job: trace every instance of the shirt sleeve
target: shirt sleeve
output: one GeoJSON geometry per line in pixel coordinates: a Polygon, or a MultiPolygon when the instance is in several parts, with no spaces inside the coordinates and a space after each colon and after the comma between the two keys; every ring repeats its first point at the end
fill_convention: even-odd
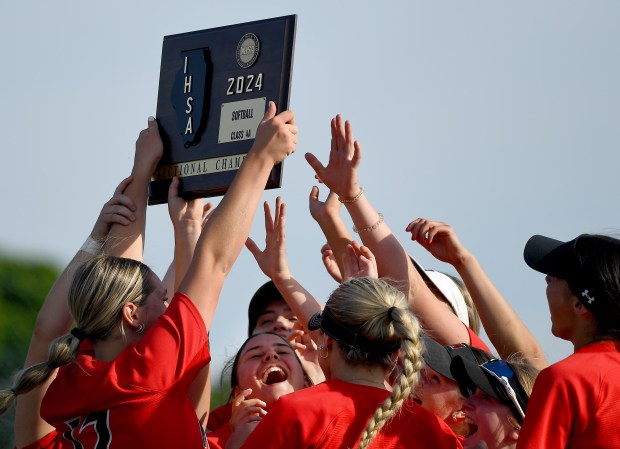
{"type": "Polygon", "coordinates": [[[551,367],[542,371],[538,376],[529,400],[525,419],[517,443],[517,449],[566,449],[573,414],[569,390],[566,380],[565,374],[555,372],[551,367]]]}
{"type": "Polygon", "coordinates": [[[470,346],[483,350],[491,354],[493,353],[483,340],[470,328],[467,325],[463,324],[465,326],[470,338],[470,346]]]}
{"type": "Polygon", "coordinates": [[[294,449],[299,449],[298,443],[302,442],[303,440],[295,419],[290,418],[296,414],[287,413],[286,407],[282,407],[281,401],[277,401],[269,410],[267,414],[258,425],[251,433],[244,444],[242,445],[241,449],[283,449],[287,448],[294,449]]]}
{"type": "Polygon", "coordinates": [[[198,373],[210,360],[210,356],[207,331],[203,319],[191,300],[186,296],[177,292],[172,302],[166,311],[146,333],[141,341],[127,349],[117,359],[116,367],[126,367],[122,375],[127,377],[136,385],[158,391],[163,391],[180,382],[190,384],[198,373]],[[120,358],[128,359],[121,362],[120,358]]]}

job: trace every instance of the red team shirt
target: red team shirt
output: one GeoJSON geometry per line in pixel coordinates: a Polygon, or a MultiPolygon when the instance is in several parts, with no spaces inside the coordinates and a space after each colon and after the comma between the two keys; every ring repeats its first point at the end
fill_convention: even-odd
{"type": "Polygon", "coordinates": [[[567,358],[541,371],[537,378],[528,406],[526,415],[517,443],[517,449],[601,449],[620,448],[620,341],[604,341],[585,346],[567,358]]]}
{"type": "Polygon", "coordinates": [[[41,416],[58,430],[29,447],[96,449],[159,448],[204,448],[203,437],[196,414],[187,394],[191,384],[198,373],[210,360],[208,336],[202,317],[190,299],[181,293],[177,293],[165,314],[149,329],[140,342],[130,345],[113,361],[105,362],[94,359],[90,354],[80,354],[76,360],[60,368],[57,377],[50,386],[41,406],[41,416]]]}
{"type": "MultiPolygon", "coordinates": [[[[281,397],[271,408],[243,445],[241,449],[263,449],[337,448],[356,447],[362,432],[379,404],[390,394],[386,390],[368,386],[354,384],[333,379],[312,387],[303,389],[281,397]]],[[[406,401],[402,408],[371,442],[371,447],[384,449],[401,448],[419,448],[448,449],[462,448],[461,442],[453,433],[446,424],[433,414],[412,401],[406,401]]]]}

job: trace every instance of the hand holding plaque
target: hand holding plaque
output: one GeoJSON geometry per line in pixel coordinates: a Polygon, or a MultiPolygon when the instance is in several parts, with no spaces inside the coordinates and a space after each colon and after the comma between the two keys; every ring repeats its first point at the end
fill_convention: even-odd
{"type": "MultiPolygon", "coordinates": [[[[157,109],[157,115],[165,151],[151,182],[149,196],[149,205],[167,202],[167,190],[173,176],[181,178],[179,195],[186,199],[217,196],[225,193],[257,136],[256,132],[270,101],[274,102],[278,112],[287,110],[288,106],[296,20],[296,15],[164,37],[157,109]]],[[[265,188],[281,187],[282,164],[277,164],[272,171],[265,188]]]]}
{"type": "Polygon", "coordinates": [[[263,119],[257,128],[256,137],[254,141],[253,150],[259,151],[264,149],[272,159],[274,165],[281,163],[287,156],[294,152],[297,142],[297,128],[294,124],[294,114],[291,110],[286,110],[276,115],[276,108],[275,103],[269,102],[268,108],[263,119]]]}

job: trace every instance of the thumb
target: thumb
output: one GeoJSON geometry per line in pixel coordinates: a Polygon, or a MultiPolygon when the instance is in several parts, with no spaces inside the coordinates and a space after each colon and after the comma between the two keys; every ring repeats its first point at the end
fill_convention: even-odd
{"type": "Polygon", "coordinates": [[[156,117],[150,116],[148,118],[148,128],[149,132],[153,132],[154,133],[159,134],[159,131],[157,122],[155,118],[156,117]]]}
{"type": "Polygon", "coordinates": [[[311,204],[318,201],[319,199],[319,189],[317,186],[313,186],[309,195],[309,200],[310,204],[311,204]]]}
{"type": "Polygon", "coordinates": [[[306,152],[305,157],[306,160],[313,169],[320,179],[321,179],[321,174],[325,168],[324,167],[318,159],[311,153],[307,153],[306,152]]]}
{"type": "Polygon", "coordinates": [[[248,237],[245,244],[246,248],[250,251],[255,258],[259,258],[261,251],[251,237],[248,237]]]}
{"type": "Polygon", "coordinates": [[[168,190],[168,201],[170,201],[178,196],[178,191],[179,181],[178,177],[174,177],[172,180],[168,190]]]}
{"type": "Polygon", "coordinates": [[[264,122],[269,120],[276,116],[276,106],[274,102],[273,101],[269,101],[268,107],[266,111],[262,121],[264,122]]]}

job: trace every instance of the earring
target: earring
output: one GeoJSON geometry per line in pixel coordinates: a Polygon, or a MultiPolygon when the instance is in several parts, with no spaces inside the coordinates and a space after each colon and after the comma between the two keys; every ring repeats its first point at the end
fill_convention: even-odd
{"type": "Polygon", "coordinates": [[[143,333],[145,329],[145,325],[144,323],[140,323],[138,327],[137,332],[138,334],[142,334],[143,333]]]}
{"type": "Polygon", "coordinates": [[[458,419],[458,412],[456,411],[454,412],[453,412],[451,416],[452,416],[452,420],[456,422],[458,419]]]}
{"type": "Polygon", "coordinates": [[[319,352],[319,356],[324,359],[328,358],[329,352],[328,354],[328,349],[323,345],[319,345],[318,348],[319,352]]]}

